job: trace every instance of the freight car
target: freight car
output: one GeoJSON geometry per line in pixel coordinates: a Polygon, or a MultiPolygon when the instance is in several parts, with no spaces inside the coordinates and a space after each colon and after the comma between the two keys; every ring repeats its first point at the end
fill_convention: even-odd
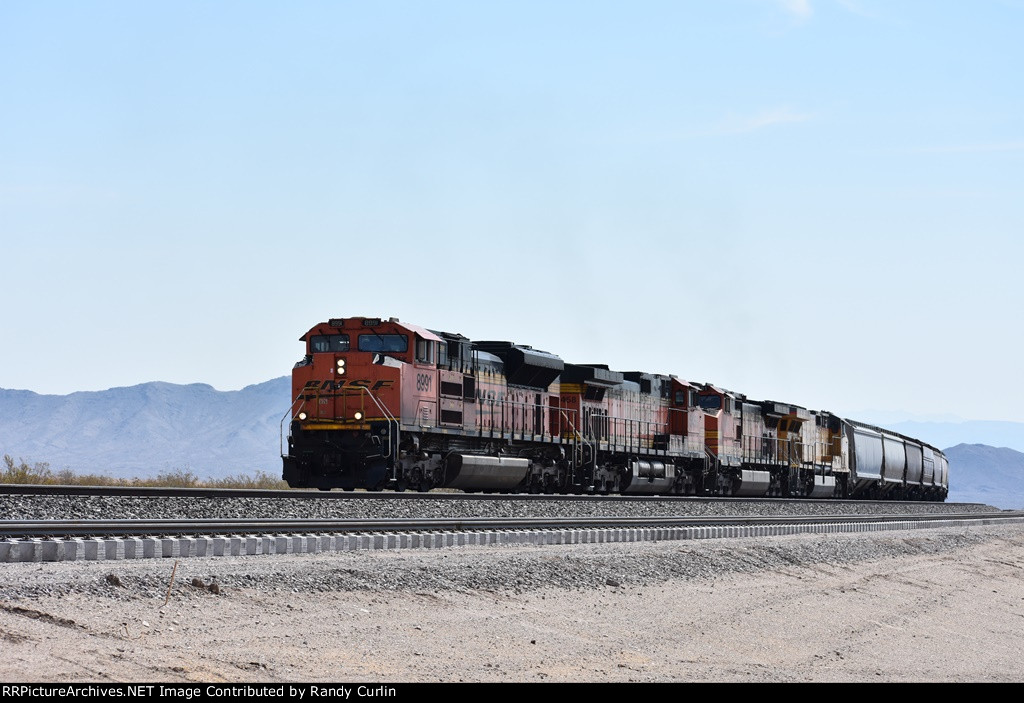
{"type": "Polygon", "coordinates": [[[282,452],[284,480],[293,487],[426,491],[440,486],[471,492],[597,493],[946,500],[949,464],[941,451],[918,440],[826,412],[771,400],[756,400],[711,384],[690,382],[676,376],[637,371],[619,372],[600,364],[568,364],[555,354],[506,341],[473,341],[459,334],[435,331],[389,318],[349,317],[320,322],[301,337],[306,354],[294,367],[286,453],[282,452]]]}

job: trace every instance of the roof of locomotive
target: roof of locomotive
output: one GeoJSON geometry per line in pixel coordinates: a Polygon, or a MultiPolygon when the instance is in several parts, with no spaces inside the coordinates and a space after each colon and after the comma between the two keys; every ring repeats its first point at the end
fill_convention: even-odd
{"type": "Polygon", "coordinates": [[[346,318],[331,318],[327,321],[316,324],[300,337],[299,341],[307,341],[309,335],[323,330],[325,327],[339,330],[348,329],[344,323],[352,321],[360,321],[359,329],[374,329],[381,325],[389,324],[414,333],[424,339],[439,342],[446,341],[433,332],[425,328],[408,323],[403,323],[397,318],[387,318],[355,316],[346,318]],[[366,321],[377,321],[377,324],[365,325],[366,321]]]}

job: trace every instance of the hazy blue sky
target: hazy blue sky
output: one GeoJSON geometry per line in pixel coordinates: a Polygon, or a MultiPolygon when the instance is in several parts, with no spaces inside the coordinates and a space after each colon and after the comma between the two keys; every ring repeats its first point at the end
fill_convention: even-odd
{"type": "Polygon", "coordinates": [[[303,352],[298,336],[331,316],[381,315],[483,339],[508,339],[558,353],[566,360],[674,374],[769,398],[846,413],[869,408],[1024,422],[1021,313],[1024,251],[1024,1],[851,0],[266,2],[7,2],[0,4],[0,336],[0,387],[61,394],[159,380],[234,389],[287,374],[303,352]]]}

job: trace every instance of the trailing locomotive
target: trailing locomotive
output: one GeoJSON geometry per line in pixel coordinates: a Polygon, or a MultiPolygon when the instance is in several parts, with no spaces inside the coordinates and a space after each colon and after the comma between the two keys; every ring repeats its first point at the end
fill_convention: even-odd
{"type": "Polygon", "coordinates": [[[592,493],[865,498],[945,501],[948,489],[948,461],[937,448],[891,431],[787,403],[756,400],[710,384],[689,382],[675,376],[636,371],[616,372],[601,364],[570,364],[551,353],[504,341],[472,341],[460,334],[433,331],[392,318],[336,318],[316,325],[301,337],[307,353],[294,367],[287,454],[283,454],[283,478],[291,487],[426,491],[439,486],[473,492],[592,493]]]}

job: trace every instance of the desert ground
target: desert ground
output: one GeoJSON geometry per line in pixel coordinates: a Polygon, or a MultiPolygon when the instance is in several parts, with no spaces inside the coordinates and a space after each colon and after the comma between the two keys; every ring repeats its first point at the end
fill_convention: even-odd
{"type": "Polygon", "coordinates": [[[463,548],[251,557],[0,565],[0,681],[13,682],[1014,682],[1024,680],[1024,525],[877,533],[551,547],[463,548]]]}

